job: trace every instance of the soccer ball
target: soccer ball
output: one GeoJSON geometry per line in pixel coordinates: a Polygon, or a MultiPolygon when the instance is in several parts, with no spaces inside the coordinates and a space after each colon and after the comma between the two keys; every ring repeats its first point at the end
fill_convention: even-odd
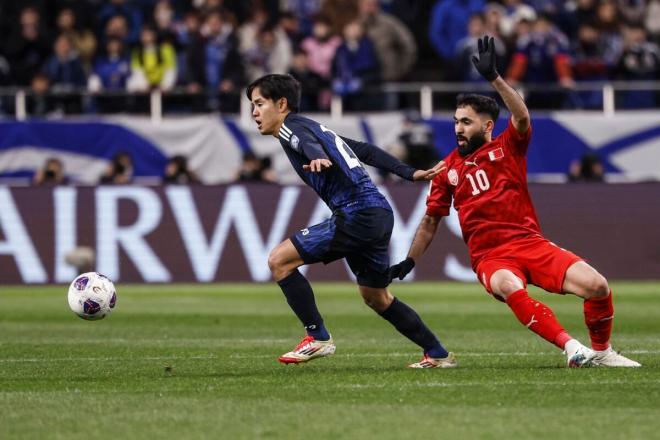
{"type": "Polygon", "coordinates": [[[102,274],[95,272],[89,272],[79,275],[71,284],[68,291],[68,303],[71,310],[82,319],[89,320],[99,320],[110,314],[116,304],[116,294],[115,287],[111,280],[102,274]]]}

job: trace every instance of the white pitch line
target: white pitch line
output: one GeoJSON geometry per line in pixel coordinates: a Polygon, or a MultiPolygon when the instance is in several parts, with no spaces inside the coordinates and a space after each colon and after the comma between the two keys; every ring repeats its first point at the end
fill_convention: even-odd
{"type": "MultiPolygon", "coordinates": [[[[0,363],[15,363],[62,362],[82,362],[115,361],[125,360],[134,361],[138,360],[147,361],[182,360],[195,360],[218,359],[224,356],[210,354],[208,355],[186,356],[140,356],[136,357],[132,356],[118,357],[82,357],[50,358],[0,358],[0,363]]],[[[560,353],[544,352],[458,352],[457,357],[502,357],[511,356],[518,357],[541,356],[554,356],[560,353]]],[[[377,358],[400,357],[414,357],[417,353],[392,352],[390,353],[339,353],[334,355],[334,357],[343,358],[377,358]]],[[[226,356],[231,359],[261,359],[271,358],[275,355],[269,354],[257,354],[253,355],[233,354],[226,356]]],[[[660,354],[660,350],[627,350],[624,354],[660,354]]]]}

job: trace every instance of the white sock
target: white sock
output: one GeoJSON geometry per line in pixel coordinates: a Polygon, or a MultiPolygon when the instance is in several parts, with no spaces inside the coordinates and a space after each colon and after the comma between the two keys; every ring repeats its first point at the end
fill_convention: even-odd
{"type": "Polygon", "coordinates": [[[578,340],[574,339],[571,339],[565,343],[564,350],[567,354],[571,355],[577,352],[578,350],[582,345],[578,340]]]}

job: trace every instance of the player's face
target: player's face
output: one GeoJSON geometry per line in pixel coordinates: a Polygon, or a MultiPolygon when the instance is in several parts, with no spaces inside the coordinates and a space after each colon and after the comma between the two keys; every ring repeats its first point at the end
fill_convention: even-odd
{"type": "Polygon", "coordinates": [[[455,130],[458,150],[461,155],[466,155],[474,151],[489,140],[489,121],[485,120],[482,116],[475,112],[473,108],[469,106],[457,108],[454,116],[455,130]]]}
{"type": "Polygon", "coordinates": [[[257,87],[252,92],[251,96],[253,109],[252,116],[257,125],[259,132],[263,135],[276,135],[283,119],[286,114],[281,111],[281,99],[277,103],[270,99],[263,97],[259,88],[257,87]]]}

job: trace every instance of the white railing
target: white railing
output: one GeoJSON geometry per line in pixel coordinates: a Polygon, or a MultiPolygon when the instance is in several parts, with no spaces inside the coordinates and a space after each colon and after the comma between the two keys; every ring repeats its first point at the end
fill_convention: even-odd
{"type": "MultiPolygon", "coordinates": [[[[411,82],[407,83],[387,83],[375,88],[369,89],[365,93],[392,94],[419,94],[419,110],[422,117],[430,118],[436,110],[434,106],[434,94],[452,94],[468,92],[479,93],[493,92],[492,87],[487,83],[421,82],[411,82]]],[[[628,91],[643,91],[651,93],[660,92],[660,81],[614,81],[610,82],[580,82],[570,89],[565,89],[558,85],[521,85],[516,88],[524,96],[532,92],[560,93],[573,92],[588,92],[599,91],[602,95],[602,106],[600,110],[605,115],[612,115],[617,111],[616,102],[616,93],[628,91]]],[[[14,98],[14,117],[21,122],[29,117],[28,104],[28,98],[34,94],[29,89],[0,87],[0,96],[14,98]]],[[[162,92],[158,90],[151,91],[149,97],[149,112],[153,123],[157,124],[162,121],[164,111],[163,100],[164,96],[192,96],[185,89],[181,88],[166,92],[162,92]]],[[[48,96],[78,96],[85,98],[116,96],[133,96],[125,92],[101,93],[92,94],[85,90],[50,93],[48,96]]],[[[340,96],[334,95],[331,100],[330,113],[333,119],[340,119],[344,112],[343,100],[340,96]]],[[[251,108],[249,102],[245,99],[241,99],[239,111],[244,121],[249,121],[251,108]]]]}

